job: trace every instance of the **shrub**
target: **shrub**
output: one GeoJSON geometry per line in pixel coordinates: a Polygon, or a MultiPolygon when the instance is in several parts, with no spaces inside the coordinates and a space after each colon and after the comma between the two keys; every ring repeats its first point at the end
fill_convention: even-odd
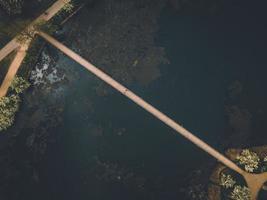
{"type": "Polygon", "coordinates": [[[8,128],[12,125],[14,121],[15,115],[19,108],[20,99],[19,94],[23,92],[25,90],[30,86],[29,82],[22,78],[23,77],[18,77],[16,76],[13,81],[11,85],[12,93],[14,93],[9,96],[1,97],[0,100],[0,131],[6,130],[8,128]]]}
{"type": "Polygon", "coordinates": [[[238,157],[237,155],[237,160],[240,165],[243,165],[246,171],[251,173],[252,172],[253,172],[258,169],[259,165],[259,162],[260,160],[257,154],[256,153],[251,151],[247,149],[245,149],[245,151],[244,149],[238,157]]]}
{"type": "Polygon", "coordinates": [[[0,100],[0,131],[1,131],[5,130],[13,124],[16,111],[18,110],[19,106],[20,99],[18,95],[12,95],[8,97],[1,97],[0,100]]]}
{"type": "Polygon", "coordinates": [[[223,173],[220,178],[220,185],[227,189],[230,188],[232,188],[236,183],[236,182],[231,175],[227,175],[223,173]]]}
{"type": "Polygon", "coordinates": [[[250,191],[248,187],[244,186],[243,187],[238,185],[239,186],[235,186],[234,189],[231,194],[230,197],[233,200],[251,200],[251,196],[250,191]]]}
{"type": "Polygon", "coordinates": [[[16,94],[20,94],[21,93],[25,90],[30,86],[30,83],[23,78],[21,77],[15,76],[14,80],[12,82],[11,86],[10,86],[12,90],[14,90],[16,94]]]}
{"type": "Polygon", "coordinates": [[[63,8],[63,12],[64,11],[68,13],[72,12],[72,11],[74,7],[75,6],[71,3],[73,2],[69,2],[65,4],[63,8]]]}

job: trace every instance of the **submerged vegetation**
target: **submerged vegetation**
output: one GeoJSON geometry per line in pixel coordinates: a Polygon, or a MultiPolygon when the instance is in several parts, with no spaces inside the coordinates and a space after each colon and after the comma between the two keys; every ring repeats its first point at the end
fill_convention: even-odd
{"type": "Polygon", "coordinates": [[[0,30],[0,34],[1,38],[8,38],[10,39],[16,36],[19,32],[23,31],[23,29],[30,24],[30,20],[18,19],[14,21],[14,22],[6,24],[1,24],[0,30]]]}
{"type": "Polygon", "coordinates": [[[24,1],[25,0],[0,0],[0,5],[9,15],[20,14],[22,12],[22,8],[24,1]]]}

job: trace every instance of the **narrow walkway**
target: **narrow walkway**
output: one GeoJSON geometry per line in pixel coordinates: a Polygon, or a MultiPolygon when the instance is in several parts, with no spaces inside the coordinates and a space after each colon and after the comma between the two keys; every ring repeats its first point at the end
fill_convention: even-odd
{"type": "Polygon", "coordinates": [[[0,62],[8,55],[13,51],[17,49],[20,45],[16,40],[17,39],[14,39],[11,41],[5,46],[0,50],[0,62]]]}
{"type": "Polygon", "coordinates": [[[27,51],[28,47],[29,49],[29,44],[19,47],[19,48],[14,59],[11,64],[5,77],[1,86],[0,91],[0,97],[1,97],[5,96],[16,74],[26,55],[27,51]]]}

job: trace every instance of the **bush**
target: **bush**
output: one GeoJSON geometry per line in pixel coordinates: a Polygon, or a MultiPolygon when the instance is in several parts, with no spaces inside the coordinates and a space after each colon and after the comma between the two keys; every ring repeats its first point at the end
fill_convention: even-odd
{"type": "Polygon", "coordinates": [[[75,6],[71,3],[73,2],[69,2],[68,4],[67,2],[63,8],[63,12],[64,11],[68,13],[72,12],[72,11],[74,7],[75,6]]]}
{"type": "Polygon", "coordinates": [[[13,81],[10,88],[11,88],[11,95],[9,96],[1,97],[0,100],[0,131],[6,130],[8,128],[12,125],[14,121],[15,115],[19,108],[20,99],[19,94],[23,92],[25,90],[30,86],[30,83],[21,77],[18,77],[16,76],[13,81]]]}
{"type": "Polygon", "coordinates": [[[232,188],[236,183],[236,182],[231,175],[227,175],[223,173],[220,178],[220,185],[227,189],[230,188],[232,188]]]}
{"type": "Polygon", "coordinates": [[[230,197],[233,200],[251,200],[251,196],[249,188],[245,186],[241,187],[243,186],[235,186],[234,189],[231,194],[230,197]]]}
{"type": "Polygon", "coordinates": [[[244,149],[238,157],[237,155],[237,160],[240,165],[243,165],[246,171],[251,173],[252,172],[253,172],[259,168],[259,163],[260,159],[256,153],[251,151],[247,149],[245,149],[245,151],[244,149]]]}
{"type": "Polygon", "coordinates": [[[19,105],[20,99],[18,95],[12,95],[8,97],[1,97],[0,100],[0,131],[6,130],[9,127],[13,124],[14,120],[15,114],[17,111],[19,107],[19,105]]]}
{"type": "Polygon", "coordinates": [[[12,90],[14,90],[16,94],[20,94],[21,93],[25,90],[30,86],[30,83],[23,78],[21,77],[15,76],[14,80],[12,82],[11,86],[10,86],[12,90]]]}

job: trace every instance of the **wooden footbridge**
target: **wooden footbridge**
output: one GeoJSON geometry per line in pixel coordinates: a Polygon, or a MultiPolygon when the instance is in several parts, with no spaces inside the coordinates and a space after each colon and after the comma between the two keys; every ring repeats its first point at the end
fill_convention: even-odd
{"type": "MultiPolygon", "coordinates": [[[[71,0],[58,0],[47,10],[39,17],[30,24],[26,29],[34,31],[34,35],[39,35],[48,42],[61,51],[67,56],[74,60],[89,71],[112,87],[119,92],[147,111],[188,140],[189,140],[201,149],[229,168],[233,170],[243,176],[250,190],[251,194],[251,199],[256,200],[259,192],[262,187],[267,180],[267,173],[256,174],[248,173],[239,167],[232,161],[212,147],[183,127],[163,113],[137,95],[127,88],[115,80],[110,76],[86,60],[63,44],[58,41],[54,38],[46,33],[36,30],[34,25],[38,23],[41,20],[48,21],[66,5],[71,0]]],[[[16,37],[7,44],[7,45],[0,50],[0,61],[12,52],[16,50],[16,55],[12,62],[4,79],[1,86],[0,91],[0,98],[6,95],[9,87],[21,64],[26,54],[32,39],[27,40],[23,44],[19,42],[16,37]]]]}

